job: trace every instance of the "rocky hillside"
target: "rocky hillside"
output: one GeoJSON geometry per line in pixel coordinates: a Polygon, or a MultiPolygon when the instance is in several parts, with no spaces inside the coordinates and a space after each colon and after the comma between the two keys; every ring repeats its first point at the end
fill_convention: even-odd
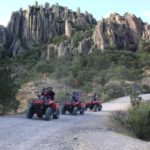
{"type": "MultiPolygon", "coordinates": [[[[93,16],[87,12],[83,13],[80,12],[80,8],[77,8],[77,11],[75,12],[71,10],[66,7],[59,6],[59,4],[53,5],[46,3],[44,7],[36,2],[34,6],[29,6],[27,10],[20,10],[12,13],[11,18],[8,24],[7,28],[0,26],[0,45],[5,47],[8,53],[12,56],[22,55],[26,51],[27,47],[31,48],[36,45],[44,45],[47,49],[47,59],[49,59],[49,56],[52,51],[55,51],[59,57],[64,55],[67,53],[74,53],[72,54],[81,53],[87,53],[91,52],[95,48],[102,50],[109,49],[117,49],[133,51],[137,51],[139,47],[143,46],[143,43],[149,43],[150,37],[150,25],[144,22],[139,18],[132,14],[127,13],[122,16],[116,13],[110,14],[110,16],[101,20],[97,22],[93,16]]],[[[146,50],[149,49],[149,44],[146,44],[146,50]]]]}

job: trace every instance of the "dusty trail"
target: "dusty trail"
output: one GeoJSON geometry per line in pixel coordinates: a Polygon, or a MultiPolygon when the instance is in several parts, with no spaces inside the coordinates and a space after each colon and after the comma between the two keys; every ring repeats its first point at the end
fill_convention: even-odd
{"type": "MultiPolygon", "coordinates": [[[[103,111],[94,113],[89,111],[85,113],[85,115],[74,116],[68,115],[61,115],[60,119],[56,120],[46,121],[34,118],[35,119],[28,120],[25,115],[20,115],[0,117],[0,150],[42,150],[40,149],[49,150],[93,150],[91,149],[98,150],[113,150],[111,149],[120,150],[150,150],[150,142],[145,142],[117,133],[109,126],[110,122],[109,117],[108,117],[111,112],[115,110],[123,110],[127,108],[129,104],[129,97],[124,97],[108,103],[103,104],[103,111]]],[[[147,94],[142,97],[146,100],[150,99],[150,94],[147,94]]]]}

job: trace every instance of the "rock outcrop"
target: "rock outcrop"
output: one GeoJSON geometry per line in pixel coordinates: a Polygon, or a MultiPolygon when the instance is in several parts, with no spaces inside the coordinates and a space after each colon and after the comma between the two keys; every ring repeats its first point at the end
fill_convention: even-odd
{"type": "Polygon", "coordinates": [[[65,36],[69,38],[71,38],[71,25],[69,24],[67,19],[66,18],[65,25],[65,36]]]}
{"type": "Polygon", "coordinates": [[[85,38],[87,39],[83,39],[79,44],[78,49],[78,53],[83,53],[88,54],[91,49],[92,45],[92,41],[91,38],[85,38]]]}
{"type": "Polygon", "coordinates": [[[122,49],[130,50],[132,51],[136,51],[142,38],[144,41],[150,40],[150,26],[142,21],[141,19],[136,17],[135,15],[127,13],[122,16],[116,13],[113,14],[109,14],[111,15],[107,18],[103,19],[97,23],[97,25],[93,34],[93,39],[95,47],[96,47],[102,50],[109,48],[122,49]]]}
{"type": "MultiPolygon", "coordinates": [[[[42,45],[48,47],[48,51],[47,60],[50,60],[50,57],[53,52],[57,53],[58,57],[60,57],[68,53],[76,54],[79,53],[87,53],[92,52],[92,49],[96,48],[102,51],[106,49],[113,49],[135,51],[142,47],[144,42],[150,43],[150,25],[144,22],[139,18],[132,14],[127,13],[122,16],[116,13],[110,14],[109,18],[104,18],[96,23],[96,21],[91,14],[87,13],[89,12],[82,13],[78,7],[76,12],[71,10],[66,7],[59,6],[59,4],[51,5],[46,2],[44,6],[40,5],[36,2],[34,6],[29,6],[27,10],[20,10],[12,13],[11,18],[8,24],[7,29],[0,25],[0,45],[6,48],[10,55],[15,56],[22,55],[28,47],[31,48],[35,46],[42,45]],[[54,45],[53,48],[49,48],[49,45],[54,45]],[[92,33],[88,34],[90,30],[92,33]],[[78,35],[75,33],[79,33],[78,35]]],[[[150,50],[150,44],[146,44],[146,47],[141,48],[145,50],[150,50]]]]}
{"type": "Polygon", "coordinates": [[[6,44],[7,40],[7,33],[6,28],[0,25],[0,46],[4,46],[6,44]]]}
{"type": "MultiPolygon", "coordinates": [[[[19,53],[22,51],[24,44],[27,44],[31,46],[37,44],[49,44],[49,41],[56,36],[63,35],[64,33],[67,37],[71,37],[71,24],[73,24],[76,26],[85,25],[83,26],[88,26],[93,24],[97,22],[96,21],[92,16],[91,14],[86,15],[82,13],[79,12],[81,11],[74,12],[71,10],[67,8],[59,6],[58,3],[55,5],[50,6],[47,2],[44,7],[42,5],[38,5],[37,1],[34,6],[30,6],[29,5],[28,10],[24,10],[20,9],[19,11],[15,12],[13,12],[7,28],[8,32],[7,47],[11,49],[9,50],[12,51],[12,54],[16,54],[16,50],[13,52],[17,45],[18,47],[19,42],[17,41],[20,41],[20,45],[17,51],[19,53]]],[[[2,40],[4,44],[5,39],[4,35],[2,40]]]]}

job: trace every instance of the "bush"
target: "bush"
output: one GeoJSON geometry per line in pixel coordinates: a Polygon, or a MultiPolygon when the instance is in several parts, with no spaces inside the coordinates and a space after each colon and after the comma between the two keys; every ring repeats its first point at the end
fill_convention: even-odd
{"type": "Polygon", "coordinates": [[[0,102],[1,110],[3,115],[12,110],[17,110],[17,108],[19,104],[19,103],[16,99],[16,95],[18,86],[16,85],[14,81],[11,77],[11,74],[10,69],[6,68],[0,68],[0,102]]]}
{"type": "Polygon", "coordinates": [[[104,93],[101,93],[101,100],[104,102],[111,100],[111,98],[108,94],[104,93]]]}
{"type": "Polygon", "coordinates": [[[143,85],[142,88],[142,92],[145,93],[150,93],[150,86],[147,85],[143,85]]]}
{"type": "MultiPolygon", "coordinates": [[[[69,93],[68,93],[67,94],[65,90],[63,90],[59,91],[56,95],[57,95],[56,100],[57,101],[62,104],[66,102],[67,101],[69,101],[70,95],[69,93]]],[[[66,91],[68,92],[70,91],[66,91]]]]}
{"type": "Polygon", "coordinates": [[[55,68],[54,67],[52,64],[40,64],[42,65],[38,65],[37,68],[37,72],[39,73],[43,72],[41,73],[53,73],[55,68]]]}
{"type": "Polygon", "coordinates": [[[116,98],[120,97],[125,96],[125,93],[124,88],[121,83],[117,83],[113,82],[115,83],[111,82],[113,83],[109,83],[104,86],[104,92],[107,96],[108,95],[109,98],[116,98]]]}
{"type": "Polygon", "coordinates": [[[59,44],[62,42],[64,42],[66,39],[65,35],[57,35],[59,36],[55,36],[55,37],[51,39],[52,40],[48,42],[50,43],[53,43],[58,45],[59,44]]]}
{"type": "Polygon", "coordinates": [[[140,107],[133,107],[128,110],[128,112],[126,120],[127,125],[132,129],[134,133],[138,138],[146,140],[150,140],[150,104],[146,103],[142,103],[138,106],[140,107]]]}

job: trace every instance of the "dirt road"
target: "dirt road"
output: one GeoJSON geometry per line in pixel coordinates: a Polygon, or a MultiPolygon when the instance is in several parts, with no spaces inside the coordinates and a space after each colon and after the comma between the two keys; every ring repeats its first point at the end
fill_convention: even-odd
{"type": "MultiPolygon", "coordinates": [[[[112,149],[119,150],[150,150],[150,142],[144,142],[131,137],[127,136],[117,133],[109,126],[110,122],[109,117],[110,113],[115,110],[123,110],[127,108],[129,104],[129,97],[124,97],[108,103],[103,104],[103,108],[102,112],[96,112],[96,113],[88,111],[83,115],[76,116],[66,115],[61,115],[59,120],[55,120],[47,121],[34,118],[35,119],[27,120],[25,115],[20,115],[0,117],[0,150],[42,150],[40,149],[47,150],[114,150],[112,149]]],[[[146,100],[150,99],[150,94],[147,94],[142,97],[146,100]]]]}

